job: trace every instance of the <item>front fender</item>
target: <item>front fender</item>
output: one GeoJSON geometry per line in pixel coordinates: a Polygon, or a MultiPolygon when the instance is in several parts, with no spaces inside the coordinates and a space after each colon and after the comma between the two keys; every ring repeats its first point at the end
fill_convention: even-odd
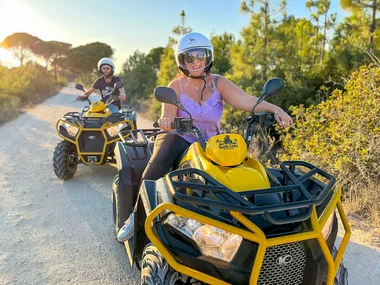
{"type": "MultiPolygon", "coordinates": [[[[173,200],[170,194],[170,191],[164,178],[162,178],[156,181],[150,180],[144,180],[141,184],[137,203],[135,209],[135,230],[133,251],[134,261],[139,261],[141,258],[145,247],[150,241],[147,236],[145,230],[145,224],[146,218],[158,205],[162,203],[167,202],[173,203],[173,200]]],[[[161,231],[160,227],[156,227],[157,231],[161,231]]],[[[155,221],[158,222],[160,217],[157,217],[155,221]]],[[[164,237],[164,235],[159,233],[160,237],[164,237]]]]}
{"type": "Polygon", "coordinates": [[[126,146],[121,142],[117,142],[115,149],[115,158],[116,158],[119,176],[124,183],[129,183],[136,187],[139,187],[142,175],[146,167],[151,156],[151,151],[148,147],[138,147],[126,146]]]}

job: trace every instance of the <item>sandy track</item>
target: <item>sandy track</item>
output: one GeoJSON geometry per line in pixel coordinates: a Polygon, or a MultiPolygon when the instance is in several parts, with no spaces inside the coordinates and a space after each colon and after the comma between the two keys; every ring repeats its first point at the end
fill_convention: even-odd
{"type": "MultiPolygon", "coordinates": [[[[55,176],[52,167],[52,159],[53,151],[58,139],[55,129],[55,122],[64,113],[81,107],[84,103],[70,103],[79,93],[71,87],[66,87],[57,95],[30,110],[15,120],[0,127],[0,262],[0,284],[135,284],[139,277],[138,271],[130,269],[123,246],[115,241],[112,215],[111,186],[112,181],[117,169],[111,165],[89,167],[80,165],[73,180],[63,182],[55,176]]],[[[138,118],[139,127],[151,127],[152,123],[143,118],[138,118]]]]}
{"type": "MultiPolygon", "coordinates": [[[[116,169],[111,165],[87,167],[80,164],[76,175],[72,180],[63,182],[54,175],[52,167],[52,156],[55,145],[59,139],[55,130],[55,122],[64,113],[81,107],[83,103],[70,103],[79,92],[71,86],[62,89],[60,93],[26,112],[15,120],[0,127],[0,284],[137,284],[139,280],[139,271],[130,269],[123,246],[115,241],[112,216],[111,185],[116,169]]],[[[348,267],[350,284],[358,285],[362,284],[369,285],[380,284],[380,252],[367,246],[358,244],[354,241],[349,245],[345,260],[348,267]]],[[[152,123],[144,118],[138,117],[138,128],[151,128],[152,123]]]]}

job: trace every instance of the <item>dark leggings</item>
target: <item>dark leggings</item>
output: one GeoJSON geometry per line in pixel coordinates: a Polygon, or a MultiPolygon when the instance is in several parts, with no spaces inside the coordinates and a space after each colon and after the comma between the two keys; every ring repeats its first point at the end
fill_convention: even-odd
{"type": "Polygon", "coordinates": [[[155,141],[154,146],[153,153],[144,172],[142,176],[142,180],[147,179],[152,180],[156,180],[162,177],[169,171],[172,166],[179,158],[190,145],[190,144],[180,136],[176,134],[170,133],[158,135],[155,141]]]}

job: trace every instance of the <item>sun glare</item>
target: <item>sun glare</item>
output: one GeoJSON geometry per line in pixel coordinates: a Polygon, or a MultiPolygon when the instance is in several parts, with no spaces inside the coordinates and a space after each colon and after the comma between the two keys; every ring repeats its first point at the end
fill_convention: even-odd
{"type": "Polygon", "coordinates": [[[2,48],[0,48],[0,65],[3,65],[9,67],[13,67],[17,65],[17,62],[13,57],[10,52],[2,48]]]}
{"type": "MultiPolygon", "coordinates": [[[[8,36],[14,33],[19,32],[25,32],[34,35],[39,36],[41,35],[42,19],[38,15],[37,11],[31,7],[27,1],[19,0],[0,0],[0,43],[8,36]]],[[[0,48],[0,63],[9,66],[13,66],[18,63],[7,50],[0,48]]]]}

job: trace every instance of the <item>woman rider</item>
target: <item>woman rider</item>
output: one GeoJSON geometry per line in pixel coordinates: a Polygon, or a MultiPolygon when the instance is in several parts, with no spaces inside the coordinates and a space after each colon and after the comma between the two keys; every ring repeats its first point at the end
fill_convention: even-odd
{"type": "MultiPolygon", "coordinates": [[[[178,99],[187,110],[191,113],[193,118],[200,125],[197,125],[206,140],[215,135],[220,134],[220,123],[223,111],[223,103],[225,102],[235,108],[250,112],[259,98],[247,94],[225,77],[210,72],[214,58],[213,47],[209,39],[201,33],[192,32],[185,35],[179,40],[175,50],[176,63],[183,76],[171,82],[169,86],[177,92],[178,99]]],[[[156,180],[164,176],[183,153],[196,139],[192,134],[181,135],[170,133],[157,136],[152,156],[142,176],[142,180],[147,179],[156,180]]],[[[166,131],[171,129],[171,123],[174,117],[189,117],[187,113],[170,104],[163,103],[162,108],[162,114],[158,122],[161,129],[166,131]]],[[[274,113],[277,122],[281,127],[286,127],[293,123],[291,117],[278,106],[262,101],[254,111],[274,113]]],[[[132,214],[118,234],[118,240],[122,242],[130,238],[133,233],[133,219],[132,214]]]]}

